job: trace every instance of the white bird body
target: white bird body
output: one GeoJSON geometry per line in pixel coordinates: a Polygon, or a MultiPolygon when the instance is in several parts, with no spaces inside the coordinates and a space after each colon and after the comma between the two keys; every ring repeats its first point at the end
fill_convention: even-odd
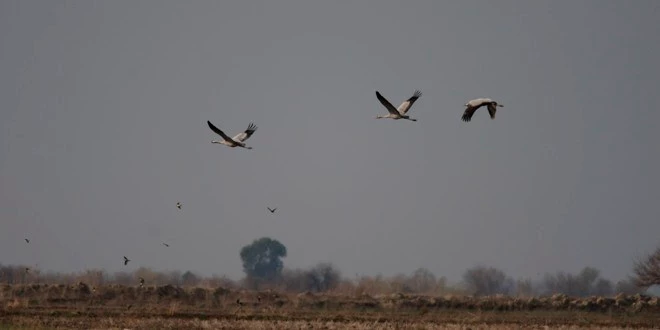
{"type": "Polygon", "coordinates": [[[413,95],[413,96],[401,103],[397,109],[385,98],[376,90],[376,96],[383,106],[388,110],[389,114],[383,116],[379,115],[375,117],[376,119],[387,118],[396,120],[401,119],[406,119],[412,121],[417,121],[417,119],[411,118],[406,114],[410,109],[416,100],[422,95],[420,91],[416,90],[413,95]]]}
{"type": "Polygon", "coordinates": [[[492,101],[492,99],[488,98],[478,98],[469,101],[464,105],[467,106],[481,106],[487,103],[491,103],[492,101]]]}
{"type": "Polygon", "coordinates": [[[504,106],[495,101],[489,98],[478,98],[469,101],[464,105],[466,108],[462,116],[462,120],[466,122],[470,121],[476,110],[483,106],[486,106],[489,113],[491,119],[495,119],[497,107],[502,107],[504,106]]]}
{"type": "Polygon", "coordinates": [[[251,122],[248,127],[245,131],[238,134],[233,137],[227,136],[223,131],[214,126],[210,121],[206,121],[210,129],[223,138],[223,140],[214,140],[210,142],[213,143],[222,144],[233,148],[236,147],[240,147],[248,149],[252,149],[253,148],[248,146],[243,142],[246,140],[256,131],[257,127],[251,122]]]}

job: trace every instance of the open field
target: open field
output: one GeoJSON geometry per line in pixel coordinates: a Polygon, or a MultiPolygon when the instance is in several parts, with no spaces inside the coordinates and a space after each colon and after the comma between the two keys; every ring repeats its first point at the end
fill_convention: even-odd
{"type": "Polygon", "coordinates": [[[538,298],[445,296],[439,297],[400,294],[376,296],[361,295],[357,296],[305,293],[296,295],[270,291],[233,291],[222,288],[183,288],[168,286],[142,288],[112,285],[95,288],[82,283],[75,285],[0,285],[0,329],[47,328],[122,329],[226,329],[467,329],[544,329],[553,328],[574,329],[581,328],[616,329],[621,327],[644,329],[660,329],[660,302],[658,298],[640,295],[628,296],[620,295],[614,298],[594,297],[579,299],[558,295],[538,298]]]}

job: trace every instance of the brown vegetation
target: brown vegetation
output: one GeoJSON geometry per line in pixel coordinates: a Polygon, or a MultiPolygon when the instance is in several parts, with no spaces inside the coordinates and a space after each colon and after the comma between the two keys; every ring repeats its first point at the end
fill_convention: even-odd
{"type": "Polygon", "coordinates": [[[256,264],[242,281],[235,281],[223,276],[204,277],[188,271],[157,272],[147,268],[110,274],[102,270],[90,270],[78,273],[47,273],[33,267],[27,273],[24,266],[0,266],[0,326],[87,328],[175,329],[186,328],[276,329],[283,328],[312,329],[403,329],[448,328],[465,329],[565,327],[577,326],[603,328],[614,326],[650,327],[660,323],[660,298],[640,294],[646,288],[638,286],[641,276],[624,281],[614,283],[601,277],[597,269],[586,267],[577,274],[561,272],[546,274],[542,280],[521,279],[515,280],[495,267],[479,266],[466,270],[461,283],[449,284],[445,277],[437,277],[427,269],[419,268],[408,275],[345,277],[330,263],[321,263],[307,269],[286,269],[274,261],[276,272],[268,276],[258,273],[264,265],[256,264]]]}
{"type": "MultiPolygon", "coordinates": [[[[371,295],[364,293],[352,295],[305,293],[294,294],[270,290],[260,291],[235,290],[221,287],[213,288],[166,286],[133,286],[113,285],[93,286],[82,282],[70,285],[57,284],[0,285],[0,323],[36,326],[55,326],[69,322],[67,327],[111,327],[110,322],[134,328],[148,328],[155,325],[146,320],[163,319],[158,328],[200,327],[221,328],[221,322],[243,322],[246,329],[255,326],[270,328],[276,324],[291,326],[288,322],[317,322],[321,325],[331,322],[344,325],[353,324],[368,328],[368,324],[382,324],[384,328],[402,328],[406,323],[451,324],[508,324],[512,323],[568,325],[577,324],[606,326],[623,325],[649,326],[660,323],[660,298],[641,295],[620,295],[611,298],[599,297],[576,298],[558,294],[552,296],[523,298],[498,295],[481,297],[452,295],[440,296],[403,294],[371,295]]],[[[232,328],[244,327],[232,323],[232,328]]]]}
{"type": "Polygon", "coordinates": [[[660,297],[653,297],[641,294],[629,295],[620,294],[612,298],[596,296],[581,298],[558,294],[542,297],[521,298],[501,295],[489,296],[468,296],[450,295],[440,296],[412,295],[400,293],[373,296],[365,293],[356,295],[326,294],[316,294],[309,292],[290,294],[271,290],[259,291],[236,290],[220,287],[213,289],[197,287],[186,288],[170,285],[141,287],[135,286],[110,285],[95,287],[81,282],[74,285],[53,285],[43,284],[21,285],[0,285],[0,303],[4,310],[26,306],[48,308],[59,308],[82,305],[111,307],[136,306],[170,306],[175,303],[179,305],[198,309],[238,307],[244,306],[284,308],[333,310],[361,308],[385,310],[392,309],[459,309],[489,311],[529,311],[538,310],[555,311],[562,310],[600,312],[638,312],[643,311],[660,312],[660,297]]]}

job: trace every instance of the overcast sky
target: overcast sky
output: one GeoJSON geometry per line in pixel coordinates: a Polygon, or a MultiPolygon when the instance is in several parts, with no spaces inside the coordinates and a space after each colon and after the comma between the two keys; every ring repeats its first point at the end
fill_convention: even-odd
{"type": "Polygon", "coordinates": [[[111,272],[145,267],[242,277],[240,248],[265,235],[280,240],[288,249],[285,267],[308,267],[320,262],[332,262],[347,276],[410,273],[420,266],[456,281],[467,268],[480,264],[499,267],[511,276],[539,277],[546,272],[577,272],[585,266],[597,267],[607,279],[619,280],[630,272],[632,259],[660,245],[659,189],[660,183],[660,114],[657,103],[660,72],[660,2],[655,0],[531,1],[122,1],[7,1],[0,1],[0,263],[35,265],[44,270],[67,271],[102,268],[111,272]],[[396,106],[418,89],[424,93],[409,113],[417,122],[373,118],[387,112],[374,96],[377,89],[396,106]],[[205,124],[209,120],[232,136],[254,122],[259,128],[246,143],[255,149],[230,148],[209,142],[218,138],[205,124]],[[482,108],[468,124],[460,120],[465,102],[487,96],[504,104],[493,121],[482,108]],[[123,267],[123,254],[134,261],[123,267]],[[279,207],[273,215],[265,207],[279,207]]]}

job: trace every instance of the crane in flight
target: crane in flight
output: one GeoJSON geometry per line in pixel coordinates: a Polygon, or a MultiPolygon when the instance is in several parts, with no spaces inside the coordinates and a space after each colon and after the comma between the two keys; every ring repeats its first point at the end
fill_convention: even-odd
{"type": "Polygon", "coordinates": [[[481,108],[482,106],[486,106],[491,119],[495,119],[496,112],[498,107],[502,107],[504,106],[495,101],[489,98],[479,98],[468,101],[464,106],[466,107],[461,119],[465,122],[470,122],[472,117],[477,109],[481,108]]]}
{"type": "Polygon", "coordinates": [[[247,149],[252,149],[252,147],[247,146],[244,142],[253,135],[257,128],[253,123],[250,123],[246,130],[238,134],[233,137],[230,137],[221,130],[215,126],[209,121],[207,121],[208,126],[212,131],[221,136],[223,140],[214,140],[210,142],[214,143],[221,144],[234,148],[235,147],[241,147],[247,149]]]}
{"type": "Polygon", "coordinates": [[[378,119],[383,118],[388,118],[396,120],[401,119],[406,119],[412,121],[417,121],[417,119],[411,118],[407,115],[407,113],[415,102],[423,94],[418,90],[416,90],[411,97],[406,100],[400,104],[398,108],[396,108],[384,97],[376,90],[376,95],[381,104],[388,110],[389,114],[385,115],[378,115],[374,118],[378,119]]]}

